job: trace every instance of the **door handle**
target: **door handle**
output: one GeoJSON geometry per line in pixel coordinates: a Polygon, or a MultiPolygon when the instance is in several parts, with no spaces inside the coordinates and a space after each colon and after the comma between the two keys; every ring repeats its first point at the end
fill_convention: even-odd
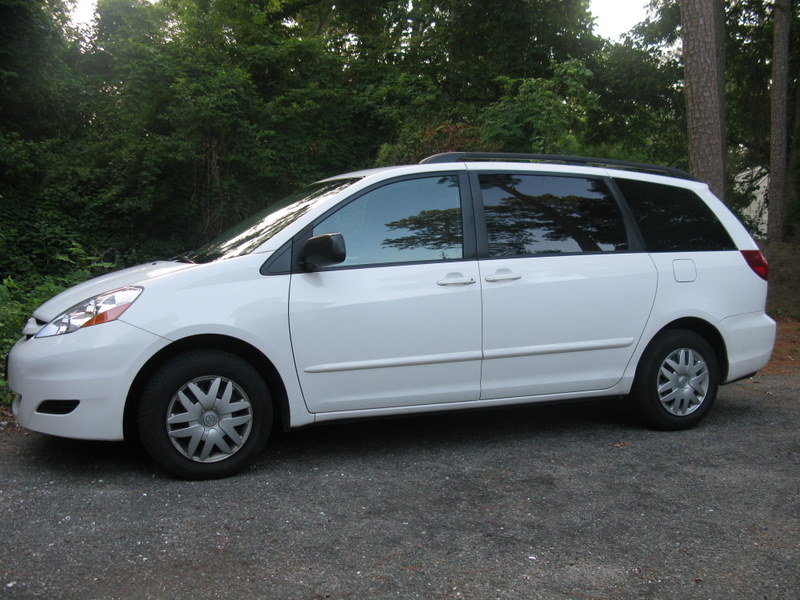
{"type": "Polygon", "coordinates": [[[510,271],[511,270],[504,269],[497,271],[497,273],[485,276],[485,281],[490,282],[507,281],[518,280],[523,276],[519,273],[515,273],[510,271]]]}
{"type": "Polygon", "coordinates": [[[437,284],[441,286],[460,285],[468,285],[473,284],[477,281],[472,277],[456,276],[451,276],[449,275],[444,279],[437,281],[437,284]]]}

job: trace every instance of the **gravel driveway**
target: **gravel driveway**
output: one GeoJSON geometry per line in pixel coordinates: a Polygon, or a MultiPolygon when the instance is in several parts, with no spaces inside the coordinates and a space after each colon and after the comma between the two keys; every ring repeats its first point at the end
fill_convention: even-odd
{"type": "Polygon", "coordinates": [[[723,387],[715,409],[697,429],[669,434],[641,429],[617,402],[533,407],[327,426],[280,435],[253,468],[234,478],[208,482],[180,482],[161,474],[141,452],[124,445],[63,440],[7,428],[0,435],[0,596],[11,598],[108,599],[256,598],[313,600],[327,598],[579,599],[624,598],[798,599],[800,587],[800,377],[770,375],[723,387]]]}

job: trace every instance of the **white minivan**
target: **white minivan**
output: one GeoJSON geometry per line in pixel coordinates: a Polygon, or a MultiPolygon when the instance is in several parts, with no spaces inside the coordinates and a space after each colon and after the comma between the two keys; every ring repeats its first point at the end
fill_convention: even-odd
{"type": "Polygon", "coordinates": [[[104,275],[64,291],[38,308],[9,355],[7,371],[17,422],[32,430],[69,438],[116,440],[138,435],[156,462],[180,477],[201,479],[227,476],[244,468],[263,448],[275,423],[294,428],[325,421],[629,394],[644,422],[658,429],[681,429],[693,426],[710,410],[719,385],[749,376],[767,364],[773,348],[776,324],[765,314],[768,264],[747,231],[705,185],[674,169],[609,160],[533,155],[449,153],[430,157],[420,164],[355,172],[320,181],[256,215],[193,253],[104,275]]]}

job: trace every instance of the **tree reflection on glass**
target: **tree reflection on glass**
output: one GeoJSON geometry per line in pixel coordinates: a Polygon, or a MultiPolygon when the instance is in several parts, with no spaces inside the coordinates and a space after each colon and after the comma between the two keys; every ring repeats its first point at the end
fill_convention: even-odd
{"type": "Polygon", "coordinates": [[[314,228],[314,234],[333,232],[342,233],[347,247],[347,257],[342,266],[386,264],[462,259],[463,255],[459,182],[456,176],[436,176],[396,181],[370,191],[347,204],[314,228]]]}
{"type": "Polygon", "coordinates": [[[484,201],[484,209],[489,240],[490,256],[519,256],[535,254],[554,254],[624,250],[628,248],[626,232],[621,216],[614,200],[601,180],[567,177],[532,175],[480,175],[480,180],[484,201]]]}
{"type": "MultiPolygon", "coordinates": [[[[457,208],[444,209],[424,210],[417,214],[398,220],[387,223],[386,227],[388,231],[397,231],[408,234],[398,237],[388,238],[383,241],[384,246],[404,250],[422,248],[430,250],[441,251],[460,249],[462,236],[461,211],[457,208]]],[[[447,252],[442,252],[445,257],[447,252]]]]}

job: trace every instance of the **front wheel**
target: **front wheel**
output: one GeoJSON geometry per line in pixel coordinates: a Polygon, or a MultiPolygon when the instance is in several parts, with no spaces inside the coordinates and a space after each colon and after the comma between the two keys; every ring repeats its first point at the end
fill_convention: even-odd
{"type": "Polygon", "coordinates": [[[139,407],[138,422],[140,437],[147,451],[160,465],[180,477],[188,479],[211,479],[229,476],[241,470],[251,463],[267,442],[272,426],[272,405],[266,383],[251,365],[232,353],[215,350],[198,350],[177,356],[168,362],[153,375],[143,391],[139,407]]]}
{"type": "Polygon", "coordinates": [[[670,330],[663,333],[651,342],[640,360],[632,390],[633,399],[638,413],[647,424],[661,430],[678,430],[690,428],[699,422],[710,409],[716,397],[719,383],[719,369],[716,356],[710,346],[702,337],[688,330],[670,330]]]}

